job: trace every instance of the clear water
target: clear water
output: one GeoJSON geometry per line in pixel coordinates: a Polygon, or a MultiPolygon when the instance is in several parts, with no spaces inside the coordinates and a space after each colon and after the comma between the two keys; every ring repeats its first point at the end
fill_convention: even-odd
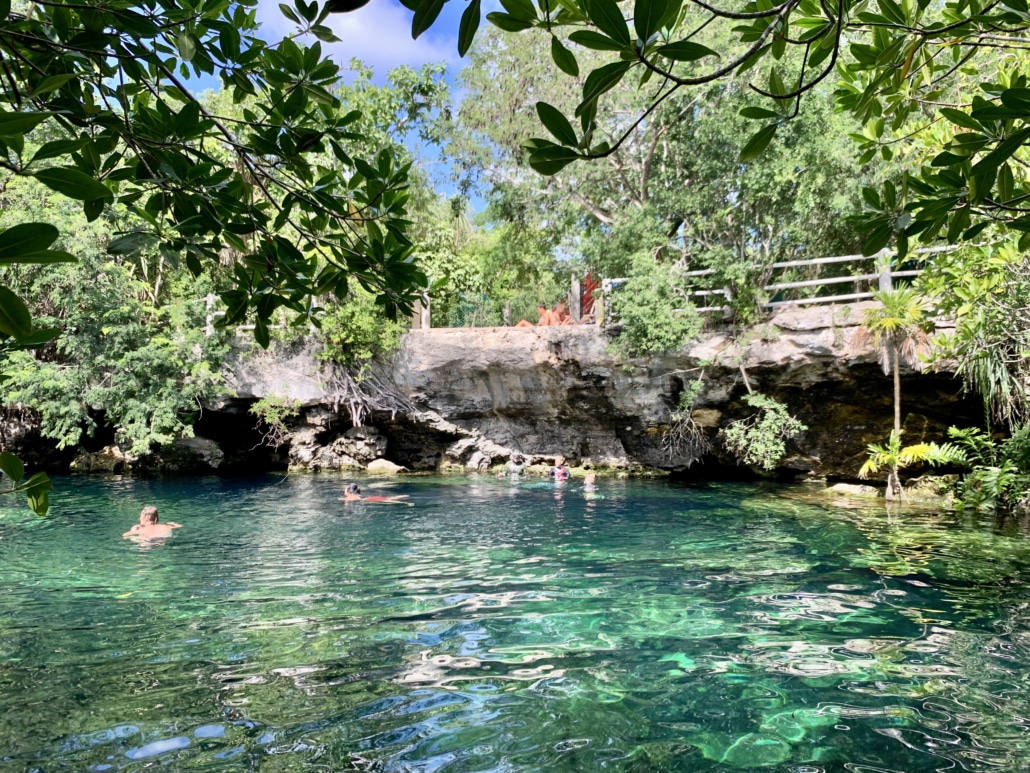
{"type": "Polygon", "coordinates": [[[732,486],[678,487],[662,483],[601,482],[602,499],[587,500],[578,484],[518,486],[487,478],[408,478],[381,492],[409,493],[415,507],[339,503],[340,478],[310,476],[243,481],[201,480],[153,482],[61,480],[55,512],[43,521],[5,501],[0,522],[0,768],[14,770],[414,771],[854,771],[1018,771],[1030,766],[1030,543],[1017,532],[999,533],[992,523],[930,512],[889,516],[879,507],[860,509],[805,500],[803,490],[732,486]],[[164,544],[143,548],[119,537],[150,502],[184,527],[164,544]]]}

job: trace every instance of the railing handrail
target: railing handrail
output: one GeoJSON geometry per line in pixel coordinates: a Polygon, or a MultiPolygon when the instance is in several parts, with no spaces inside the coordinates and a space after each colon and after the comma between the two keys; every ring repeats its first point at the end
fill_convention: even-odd
{"type": "MultiPolygon", "coordinates": [[[[774,293],[785,290],[822,287],[844,284],[878,281],[878,290],[891,290],[895,278],[915,277],[922,273],[922,269],[893,270],[889,259],[896,253],[885,248],[871,255],[845,255],[781,261],[769,264],[765,268],[770,270],[874,261],[881,267],[879,271],[795,281],[765,284],[761,290],[774,293]]],[[[873,299],[874,291],[862,291],[856,286],[857,292],[768,302],[763,307],[771,309],[787,306],[873,299]]],[[[716,295],[723,295],[729,303],[732,299],[732,292],[729,287],[702,290],[689,290],[687,296],[707,300],[716,295]]],[[[910,251],[909,255],[924,255],[949,253],[960,248],[954,245],[922,247],[910,251]]],[[[694,279],[718,274],[714,268],[681,271],[680,276],[694,279]]],[[[606,295],[621,284],[628,282],[630,278],[621,277],[602,280],[602,290],[606,295]]],[[[701,313],[719,311],[729,314],[729,307],[706,305],[695,310],[701,313]]]]}

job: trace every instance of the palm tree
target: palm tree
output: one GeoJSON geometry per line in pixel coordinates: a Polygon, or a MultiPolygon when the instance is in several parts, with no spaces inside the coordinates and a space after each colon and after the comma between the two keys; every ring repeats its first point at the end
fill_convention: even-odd
{"type": "Polygon", "coordinates": [[[901,431],[893,430],[886,445],[872,444],[868,446],[868,458],[858,473],[859,478],[865,479],[878,472],[882,468],[886,467],[888,471],[888,498],[901,497],[902,489],[898,471],[913,464],[923,462],[933,465],[964,463],[965,455],[958,447],[950,443],[920,443],[908,446],[901,446],[901,431]]]}
{"type": "Polygon", "coordinates": [[[922,298],[910,287],[879,291],[872,296],[883,306],[867,310],[863,324],[856,330],[850,345],[852,350],[862,349],[869,345],[879,348],[880,359],[885,375],[894,374],[894,433],[901,433],[901,386],[899,365],[903,362],[910,367],[921,369],[919,356],[929,348],[928,332],[932,327],[932,321],[926,317],[927,307],[922,298]]]}

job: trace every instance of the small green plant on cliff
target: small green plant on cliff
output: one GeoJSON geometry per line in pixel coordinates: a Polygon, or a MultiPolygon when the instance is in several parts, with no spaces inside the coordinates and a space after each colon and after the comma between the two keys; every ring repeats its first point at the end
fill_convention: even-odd
{"type": "Polygon", "coordinates": [[[324,347],[319,358],[342,365],[357,379],[361,379],[372,362],[392,353],[398,346],[401,334],[408,328],[407,319],[389,320],[382,309],[376,305],[374,295],[354,286],[344,301],[327,310],[323,316],[319,335],[324,347]]]}
{"type": "Polygon", "coordinates": [[[686,458],[688,467],[710,450],[710,444],[702,429],[694,420],[692,414],[695,401],[704,388],[703,372],[698,378],[686,384],[679,398],[677,410],[671,413],[669,425],[662,435],[661,448],[669,458],[686,458]]]}
{"type": "Polygon", "coordinates": [[[756,411],[753,415],[733,422],[722,430],[721,436],[725,445],[741,462],[767,470],[773,470],[784,454],[786,441],[807,430],[807,426],[789,414],[786,406],[773,398],[754,391],[744,397],[744,401],[756,411]]]}
{"type": "Polygon", "coordinates": [[[653,262],[648,269],[631,278],[612,295],[613,314],[621,325],[621,331],[615,345],[617,352],[626,356],[656,354],[678,350],[686,343],[699,335],[703,326],[703,319],[683,293],[674,275],[674,269],[663,263],[653,262]]]}
{"type": "Polygon", "coordinates": [[[886,444],[870,444],[867,448],[869,457],[858,472],[859,478],[866,479],[886,468],[888,475],[888,485],[889,495],[895,498],[900,498],[903,492],[898,471],[914,464],[923,463],[934,465],[961,463],[962,453],[953,444],[920,443],[909,446],[901,446],[901,431],[893,430],[886,444]]]}
{"type": "Polygon", "coordinates": [[[289,424],[299,416],[301,404],[299,400],[291,399],[276,395],[271,395],[257,401],[250,407],[249,412],[256,417],[263,432],[262,443],[272,448],[277,448],[285,444],[289,438],[289,424]]]}

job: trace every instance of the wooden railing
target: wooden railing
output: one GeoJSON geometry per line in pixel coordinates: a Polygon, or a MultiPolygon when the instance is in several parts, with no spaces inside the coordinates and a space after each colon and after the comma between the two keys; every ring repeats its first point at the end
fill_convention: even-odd
{"type": "MultiPolygon", "coordinates": [[[[760,288],[772,298],[763,305],[769,310],[789,306],[849,302],[872,299],[875,291],[892,289],[896,279],[917,277],[923,269],[893,270],[890,265],[894,252],[883,250],[871,256],[853,255],[776,262],[763,269],[774,273],[793,268],[809,268],[837,264],[853,264],[853,272],[846,275],[830,276],[794,281],[770,281],[760,288]],[[792,290],[812,290],[816,293],[805,297],[777,300],[778,295],[792,290]],[[818,290],[852,284],[852,292],[821,295],[818,290]]],[[[730,317],[733,298],[731,288],[725,287],[713,289],[694,289],[686,291],[687,298],[699,300],[696,311],[703,313],[720,312],[730,317]],[[721,297],[722,303],[714,302],[721,297]]],[[[613,291],[629,280],[625,278],[602,279],[600,291],[594,298],[594,319],[599,325],[608,322],[609,299],[613,291]]],[[[412,311],[411,330],[431,330],[430,299],[428,292],[424,292],[412,311]]],[[[573,272],[570,287],[570,311],[574,319],[580,319],[580,276],[573,272]]],[[[207,334],[213,334],[215,319],[226,313],[215,309],[216,296],[212,295],[200,300],[207,302],[207,334]]],[[[914,250],[909,254],[919,256],[952,252],[956,247],[931,247],[914,250]]],[[[716,275],[715,269],[685,271],[680,276],[690,279],[700,279],[716,275]]],[[[254,325],[240,325],[236,331],[252,330],[254,325]]]]}
{"type": "MultiPolygon", "coordinates": [[[[815,267],[834,264],[854,264],[856,272],[842,275],[795,281],[773,281],[760,287],[772,299],[763,306],[768,309],[799,305],[850,302],[872,299],[875,291],[893,289],[895,279],[915,277],[922,273],[922,269],[892,270],[891,265],[892,252],[884,250],[871,256],[853,255],[786,261],[771,264],[766,269],[775,272],[785,269],[815,267]],[[804,297],[776,300],[778,295],[791,290],[835,287],[849,284],[854,286],[850,293],[814,294],[804,297]],[[873,282],[877,283],[875,289],[870,288],[873,282]],[[870,263],[872,270],[867,270],[870,263]]],[[[689,290],[686,296],[698,299],[698,312],[706,313],[720,311],[728,315],[733,298],[731,289],[727,288],[689,290]],[[722,296],[724,303],[714,303],[712,299],[722,296]]],[[[603,279],[602,288],[605,297],[628,279],[603,279]]],[[[686,271],[680,276],[699,279],[717,274],[714,269],[686,271]]],[[[936,254],[952,251],[954,247],[924,248],[912,251],[914,255],[936,254]]]]}

